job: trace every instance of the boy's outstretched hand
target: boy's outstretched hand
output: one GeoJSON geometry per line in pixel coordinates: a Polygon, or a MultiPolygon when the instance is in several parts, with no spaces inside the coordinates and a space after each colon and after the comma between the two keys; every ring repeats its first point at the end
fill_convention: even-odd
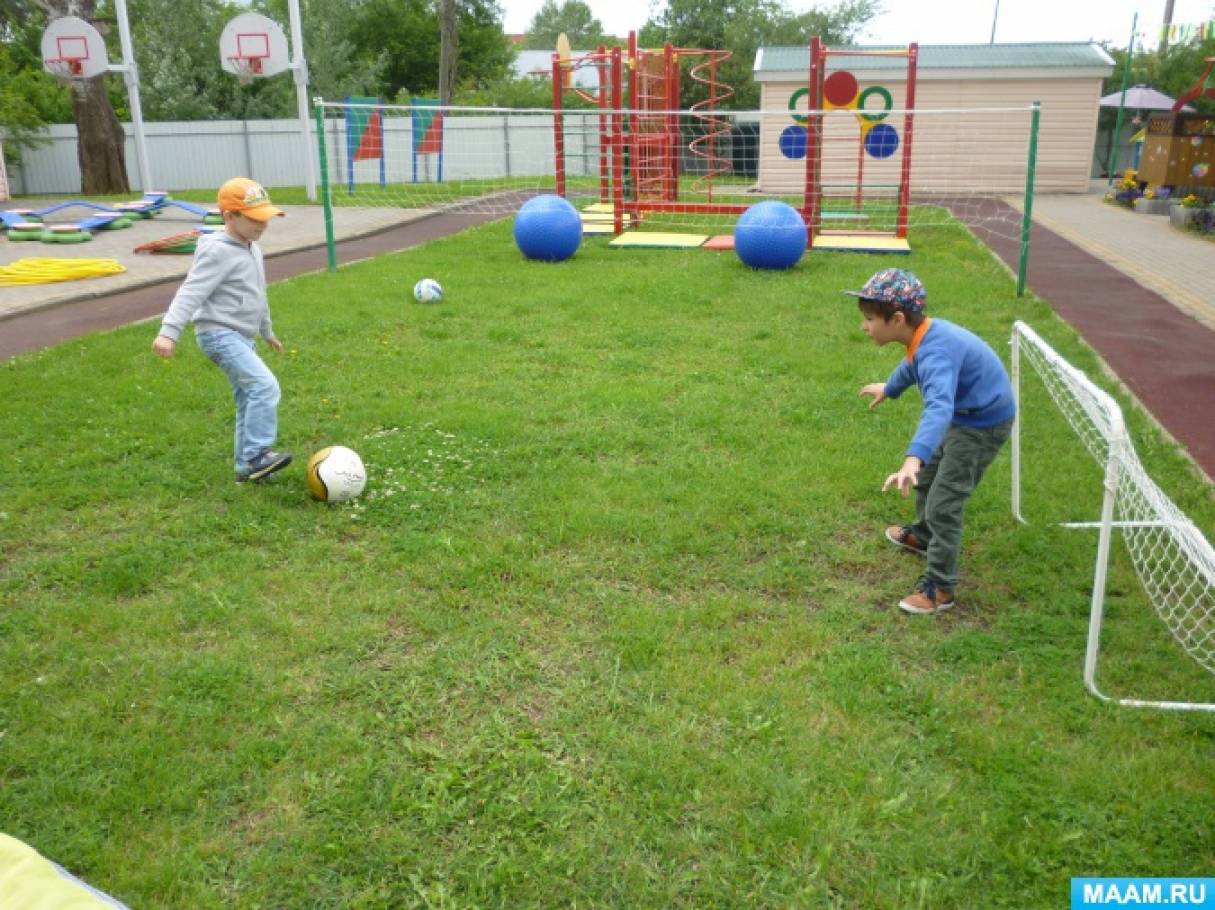
{"type": "Polygon", "coordinates": [[[918,457],[910,455],[905,458],[903,466],[895,473],[888,476],[882,488],[883,493],[893,486],[897,487],[904,497],[909,496],[910,489],[917,485],[917,476],[923,464],[918,457]]]}
{"type": "Polygon", "coordinates": [[[168,359],[173,356],[176,348],[176,342],[172,339],[164,335],[157,335],[153,342],[152,347],[153,352],[164,359],[168,359]]]}
{"type": "Polygon", "coordinates": [[[879,405],[882,401],[886,400],[886,396],[883,383],[871,383],[862,387],[860,394],[862,397],[867,395],[872,396],[873,400],[869,404],[869,409],[872,410],[879,405]]]}

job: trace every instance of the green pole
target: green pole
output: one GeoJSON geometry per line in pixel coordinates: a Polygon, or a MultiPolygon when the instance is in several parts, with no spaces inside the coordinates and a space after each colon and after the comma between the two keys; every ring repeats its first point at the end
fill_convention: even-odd
{"type": "Polygon", "coordinates": [[[1118,149],[1124,110],[1126,93],[1134,52],[1134,42],[1137,19],[1137,12],[1133,15],[1131,35],[1128,45],[1128,50],[1121,91],[1120,105],[1118,110],[1113,137],[1113,147],[1108,185],[1112,186],[1117,175],[1118,149]]]}
{"type": "Polygon", "coordinates": [[[323,100],[319,97],[314,99],[316,124],[317,128],[318,155],[321,183],[328,264],[328,271],[333,272],[337,270],[336,246],[335,241],[325,138],[325,129],[323,113],[323,100]]]}
{"type": "Polygon", "coordinates": [[[1026,182],[1024,200],[1020,251],[1016,292],[1016,297],[1022,297],[1025,290],[1028,264],[1036,166],[1036,161],[1040,114],[1040,101],[1035,101],[1032,106],[1026,182]]]}

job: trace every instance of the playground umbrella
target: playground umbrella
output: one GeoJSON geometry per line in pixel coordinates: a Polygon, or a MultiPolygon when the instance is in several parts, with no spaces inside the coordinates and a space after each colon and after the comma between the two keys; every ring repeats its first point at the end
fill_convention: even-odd
{"type": "MultiPolygon", "coordinates": [[[[1125,96],[1125,108],[1129,110],[1171,110],[1175,102],[1173,98],[1149,86],[1140,84],[1126,89],[1125,96]]],[[[1123,106],[1123,94],[1121,90],[1102,97],[1099,101],[1099,107],[1116,108],[1123,106]]],[[[1192,107],[1186,105],[1182,110],[1193,111],[1192,107]]]]}

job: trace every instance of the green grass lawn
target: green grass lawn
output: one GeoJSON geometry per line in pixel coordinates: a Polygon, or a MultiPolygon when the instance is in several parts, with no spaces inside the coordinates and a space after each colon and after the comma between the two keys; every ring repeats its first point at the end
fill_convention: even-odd
{"type": "MultiPolygon", "coordinates": [[[[281,442],[300,457],[334,442],[359,450],[371,475],[365,495],[345,507],[310,501],[299,464],[265,486],[233,484],[228,384],[189,341],[167,367],[149,352],[155,324],[127,327],[0,363],[0,668],[0,826],[135,908],[672,907],[1041,908],[1066,906],[1072,875],[1208,875],[1215,864],[1215,717],[1115,709],[1084,693],[1081,678],[1096,535],[1054,525],[1098,515],[1100,474],[1035,382],[1027,384],[1025,527],[1010,517],[1007,451],[971,500],[958,609],[934,618],[906,617],[894,607],[918,577],[918,562],[884,543],[880,529],[909,515],[908,503],[879,485],[897,467],[920,410],[915,392],[869,413],[857,390],[888,375],[901,351],[871,346],[846,289],[885,264],[874,257],[810,255],[788,273],[751,273],[729,252],[612,249],[593,239],[564,265],[523,262],[503,221],[405,252],[271,286],[275,325],[288,350],[265,354],[282,381],[281,442]],[[409,289],[427,275],[445,285],[444,304],[415,305],[409,289]]],[[[1014,298],[1012,278],[957,227],[914,235],[910,265],[927,283],[931,312],[974,328],[1005,355],[1012,320],[1024,318],[1099,384],[1114,389],[1094,358],[1040,300],[1014,298]]],[[[1215,681],[1171,643],[1120,550],[1113,561],[1100,682],[1111,694],[1215,700],[1215,681]]],[[[1119,391],[1148,471],[1211,538],[1215,523],[1212,490],[1119,391]]]]}

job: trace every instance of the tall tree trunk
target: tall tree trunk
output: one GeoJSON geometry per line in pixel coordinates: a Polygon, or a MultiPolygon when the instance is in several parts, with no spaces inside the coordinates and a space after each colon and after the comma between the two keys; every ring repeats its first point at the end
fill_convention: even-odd
{"type": "Polygon", "coordinates": [[[455,0],[441,0],[440,13],[440,34],[441,40],[439,78],[440,103],[445,106],[450,105],[453,97],[456,83],[456,76],[458,48],[458,38],[455,0]]]}
{"type": "Polygon", "coordinates": [[[125,134],[107,95],[105,81],[105,75],[72,83],[70,88],[78,137],[78,160],[82,178],[81,192],[85,195],[130,193],[130,187],[125,160],[125,134]]]}

